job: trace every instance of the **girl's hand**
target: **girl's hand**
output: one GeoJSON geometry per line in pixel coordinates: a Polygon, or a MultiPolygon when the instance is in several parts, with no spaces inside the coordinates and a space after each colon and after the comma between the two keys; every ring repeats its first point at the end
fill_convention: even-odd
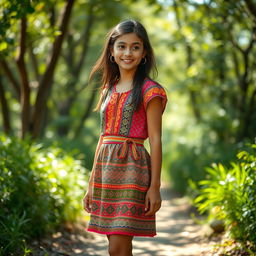
{"type": "Polygon", "coordinates": [[[83,199],[83,203],[85,211],[87,211],[89,213],[91,212],[92,204],[92,189],[90,185],[89,185],[88,189],[83,199]]]}
{"type": "Polygon", "coordinates": [[[146,216],[153,215],[160,209],[162,200],[161,201],[160,189],[158,188],[151,188],[151,186],[147,192],[145,202],[145,214],[146,216]]]}

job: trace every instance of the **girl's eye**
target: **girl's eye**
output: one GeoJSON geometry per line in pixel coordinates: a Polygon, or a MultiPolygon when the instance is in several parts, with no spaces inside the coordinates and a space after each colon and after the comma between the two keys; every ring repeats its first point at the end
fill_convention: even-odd
{"type": "Polygon", "coordinates": [[[139,50],[141,48],[138,46],[134,46],[133,49],[135,50],[139,50]]]}
{"type": "Polygon", "coordinates": [[[123,45],[118,45],[118,49],[124,49],[126,47],[123,45]]]}

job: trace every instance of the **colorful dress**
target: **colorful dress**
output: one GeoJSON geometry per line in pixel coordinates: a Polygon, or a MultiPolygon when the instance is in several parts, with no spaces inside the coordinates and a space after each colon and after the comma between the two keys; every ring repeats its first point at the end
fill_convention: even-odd
{"type": "Polygon", "coordinates": [[[149,154],[143,145],[144,140],[148,138],[146,108],[149,101],[155,97],[162,97],[163,112],[166,105],[167,99],[165,91],[161,85],[147,78],[142,86],[143,103],[136,112],[132,100],[132,90],[122,93],[118,93],[115,86],[112,87],[101,107],[101,134],[103,138],[96,161],[93,188],[92,207],[88,231],[104,234],[119,234],[135,236],[156,236],[155,215],[149,216],[145,216],[145,196],[150,185],[151,171],[151,163],[149,154]]]}

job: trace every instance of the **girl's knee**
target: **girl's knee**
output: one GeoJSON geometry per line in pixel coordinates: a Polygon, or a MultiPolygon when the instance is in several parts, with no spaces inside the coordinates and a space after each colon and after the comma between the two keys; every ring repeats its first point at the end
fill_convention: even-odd
{"type": "Polygon", "coordinates": [[[118,245],[110,244],[109,245],[108,251],[110,256],[119,256],[121,252],[121,247],[120,249],[118,245]]]}
{"type": "Polygon", "coordinates": [[[123,238],[125,237],[120,237],[117,236],[113,237],[109,237],[109,255],[112,256],[132,256],[132,238],[126,239],[123,238]]]}
{"type": "Polygon", "coordinates": [[[109,255],[112,256],[132,256],[132,247],[130,244],[129,246],[120,244],[110,244],[109,247],[109,255]]]}

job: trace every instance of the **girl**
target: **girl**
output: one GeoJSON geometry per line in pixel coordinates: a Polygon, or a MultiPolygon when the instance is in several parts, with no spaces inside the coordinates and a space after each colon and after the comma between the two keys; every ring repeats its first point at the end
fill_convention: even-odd
{"type": "Polygon", "coordinates": [[[161,135],[162,115],[167,101],[166,94],[162,86],[149,78],[149,74],[152,68],[156,69],[153,51],[145,28],[137,21],[129,20],[120,23],[115,27],[109,33],[101,56],[92,70],[90,78],[96,73],[100,71],[102,75],[102,81],[101,96],[96,109],[100,109],[101,117],[101,133],[96,150],[94,162],[87,192],[83,200],[85,210],[90,213],[89,231],[107,235],[109,243],[109,255],[114,256],[132,256],[132,240],[134,236],[156,236],[155,221],[155,214],[161,207],[160,184],[160,178],[162,155],[161,135]],[[150,155],[143,146],[143,141],[149,137],[150,155]]]}

